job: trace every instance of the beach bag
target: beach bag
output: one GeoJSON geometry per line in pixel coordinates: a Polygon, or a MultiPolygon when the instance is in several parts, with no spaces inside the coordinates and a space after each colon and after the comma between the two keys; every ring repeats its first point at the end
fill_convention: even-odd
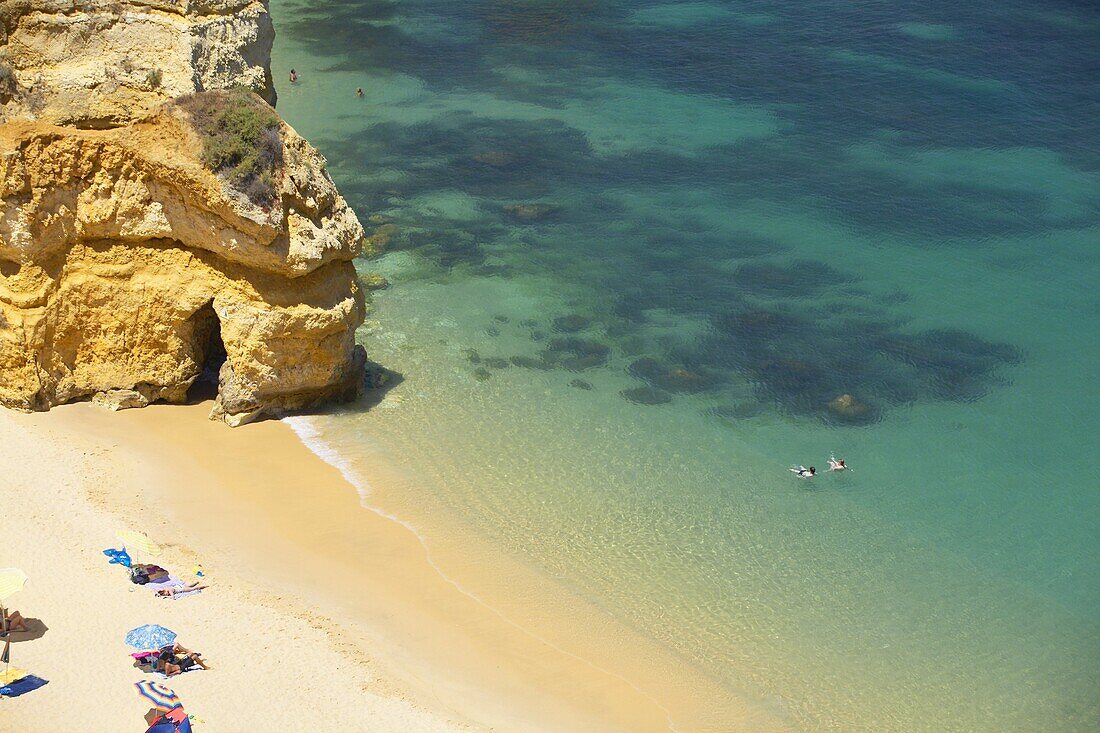
{"type": "Polygon", "coordinates": [[[145,568],[132,568],[130,579],[133,584],[144,585],[150,581],[149,576],[145,568]]]}

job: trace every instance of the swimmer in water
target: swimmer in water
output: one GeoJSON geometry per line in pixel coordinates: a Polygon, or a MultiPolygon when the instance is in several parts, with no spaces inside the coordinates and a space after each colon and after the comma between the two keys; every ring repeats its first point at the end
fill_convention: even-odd
{"type": "Polygon", "coordinates": [[[292,83],[296,83],[298,76],[296,70],[292,68],[289,74],[289,81],[292,83]]]}
{"type": "Polygon", "coordinates": [[[364,94],[363,90],[360,86],[356,91],[356,96],[360,98],[364,96],[364,94]]]}
{"type": "Polygon", "coordinates": [[[808,468],[801,465],[790,468],[789,470],[801,478],[810,478],[816,476],[816,468],[812,466],[808,468]]]}
{"type": "Polygon", "coordinates": [[[844,459],[837,459],[831,455],[829,459],[829,471],[843,471],[848,469],[844,459]]]}

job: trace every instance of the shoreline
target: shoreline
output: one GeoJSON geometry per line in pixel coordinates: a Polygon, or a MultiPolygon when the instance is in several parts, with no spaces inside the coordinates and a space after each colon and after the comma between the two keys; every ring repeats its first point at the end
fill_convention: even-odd
{"type": "MultiPolygon", "coordinates": [[[[217,585],[196,598],[162,603],[186,612],[224,594],[235,615],[249,603],[324,635],[356,691],[339,706],[354,716],[340,721],[330,711],[322,724],[309,719],[318,710],[302,710],[300,723],[321,731],[364,725],[361,713],[382,703],[403,708],[399,717],[372,730],[647,731],[719,731],[736,722],[756,730],[781,729],[773,719],[712,685],[705,677],[548,579],[515,563],[460,528],[433,534],[431,544],[410,524],[366,503],[338,467],[310,449],[292,425],[274,420],[232,431],[206,420],[208,405],[162,406],[112,413],[84,403],[31,415],[3,414],[0,435],[20,431],[33,442],[49,444],[21,473],[35,472],[37,461],[71,467],[75,450],[86,457],[68,491],[87,496],[87,511],[100,513],[100,526],[116,517],[138,519],[153,539],[171,548],[163,558],[177,568],[200,562],[217,585]]],[[[217,671],[185,677],[179,691],[186,703],[203,699],[187,691],[194,676],[204,683],[223,676],[222,639],[219,634],[199,645],[217,671]]],[[[101,642],[113,651],[104,664],[139,674],[126,665],[121,643],[112,635],[101,642]]],[[[125,576],[117,575],[102,593],[127,594],[125,576]]],[[[293,656],[326,657],[314,647],[294,645],[293,656]]],[[[237,731],[231,707],[215,730],[237,731]]],[[[46,619],[48,607],[32,610],[27,592],[26,613],[46,619]]],[[[180,632],[182,642],[191,646],[194,633],[165,624],[180,632]]],[[[86,547],[95,540],[87,536],[69,541],[86,547]]],[[[285,705],[282,713],[297,717],[297,707],[285,705]]],[[[113,540],[113,530],[99,541],[104,548],[113,540]]],[[[17,547],[8,564],[22,563],[17,547]]],[[[48,720],[34,715],[24,725],[48,720]]],[[[43,524],[25,529],[54,531],[43,524]]],[[[50,679],[48,670],[30,670],[50,679]]]]}

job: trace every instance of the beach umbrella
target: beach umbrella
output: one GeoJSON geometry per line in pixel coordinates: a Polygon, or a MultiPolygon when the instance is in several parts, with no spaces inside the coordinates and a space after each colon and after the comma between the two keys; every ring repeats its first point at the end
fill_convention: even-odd
{"type": "Polygon", "coordinates": [[[116,532],[116,537],[127,549],[145,553],[151,556],[157,556],[160,552],[160,547],[148,537],[145,533],[134,530],[123,529],[116,532]]]}
{"type": "Polygon", "coordinates": [[[14,568],[0,569],[0,632],[5,640],[4,652],[0,655],[0,660],[5,666],[5,670],[10,662],[10,640],[8,636],[7,613],[5,602],[18,591],[22,590],[27,580],[26,574],[21,570],[14,568]]]}
{"type": "Polygon", "coordinates": [[[183,707],[179,698],[173,690],[156,682],[148,680],[144,680],[134,684],[139,696],[149,701],[156,710],[167,713],[183,707]]]}
{"type": "Polygon", "coordinates": [[[154,721],[145,733],[192,733],[190,721],[187,716],[183,716],[178,720],[174,720],[166,716],[162,716],[154,721]]]}
{"type": "Polygon", "coordinates": [[[0,603],[4,602],[16,592],[22,590],[28,578],[21,570],[14,568],[0,569],[0,603]]]}
{"type": "Polygon", "coordinates": [[[158,649],[173,643],[177,637],[176,633],[162,626],[153,624],[148,624],[133,629],[125,636],[125,642],[130,646],[142,650],[158,649]]]}

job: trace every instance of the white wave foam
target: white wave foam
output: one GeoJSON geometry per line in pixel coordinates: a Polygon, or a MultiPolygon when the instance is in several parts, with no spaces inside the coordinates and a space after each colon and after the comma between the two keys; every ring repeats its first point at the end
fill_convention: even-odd
{"type": "Polygon", "coordinates": [[[288,425],[307,448],[325,462],[338,470],[348,483],[355,487],[365,508],[369,508],[365,503],[372,490],[369,482],[355,471],[352,466],[351,461],[344,457],[339,451],[324,440],[314,418],[307,416],[289,416],[282,418],[282,422],[288,425]]]}

